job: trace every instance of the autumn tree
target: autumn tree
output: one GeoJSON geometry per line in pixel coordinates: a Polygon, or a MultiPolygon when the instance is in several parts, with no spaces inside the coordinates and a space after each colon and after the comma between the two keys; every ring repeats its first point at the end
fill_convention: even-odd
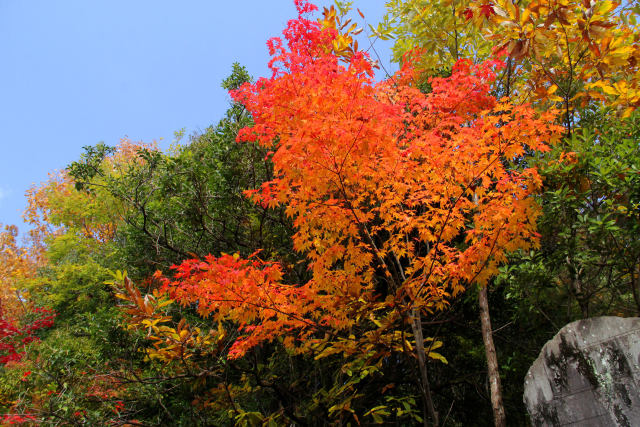
{"type": "Polygon", "coordinates": [[[345,56],[333,43],[341,31],[305,17],[315,6],[298,0],[299,19],[290,22],[282,39],[269,40],[272,76],[244,86],[231,94],[250,111],[256,124],[242,130],[238,139],[258,143],[271,151],[275,177],[247,195],[264,207],[284,206],[295,227],[294,248],[307,256],[312,279],[296,285],[282,283],[282,266],[256,258],[247,260],[226,255],[184,262],[173,280],[163,279],[171,297],[185,305],[194,304],[201,315],[238,323],[241,334],[229,351],[229,358],[240,358],[257,345],[270,341],[287,330],[283,343],[290,350],[301,354],[322,350],[315,358],[341,353],[346,359],[365,359],[375,367],[397,352],[415,358],[425,415],[438,425],[427,369],[428,358],[432,339],[423,337],[422,316],[447,308],[450,298],[461,294],[472,283],[484,284],[494,274],[508,251],[536,245],[535,221],[538,209],[528,196],[541,185],[535,169],[510,167],[530,150],[547,151],[547,143],[557,139],[552,113],[536,114],[531,108],[497,100],[488,93],[502,63],[493,60],[476,66],[469,61],[458,61],[450,78],[431,79],[432,92],[424,95],[415,87],[416,75],[413,56],[407,56],[400,73],[376,85],[368,56],[356,50],[345,56]]]}
{"type": "Polygon", "coordinates": [[[37,265],[30,252],[28,247],[24,247],[17,242],[18,230],[16,226],[5,226],[4,231],[0,232],[0,365],[18,361],[22,358],[26,345],[38,339],[35,331],[52,326],[55,315],[51,310],[35,306],[28,298],[27,283],[35,277],[37,265]]]}
{"type": "Polygon", "coordinates": [[[35,265],[29,254],[28,250],[20,245],[17,240],[18,234],[18,227],[7,225],[0,234],[0,309],[2,310],[3,316],[15,319],[24,313],[25,306],[21,301],[22,282],[32,276],[35,272],[35,265]]]}
{"type": "MultiPolygon", "coordinates": [[[[23,379],[28,377],[31,372],[26,369],[21,369],[23,359],[34,343],[39,341],[43,331],[53,326],[56,313],[49,309],[36,306],[30,297],[28,290],[29,282],[35,279],[37,272],[37,258],[29,248],[17,243],[18,231],[17,226],[5,226],[0,235],[0,376],[11,371],[19,372],[23,379]]],[[[0,422],[5,423],[25,422],[34,419],[29,415],[16,411],[12,391],[4,383],[0,388],[0,410],[5,409],[4,414],[0,415],[0,422]]]]}

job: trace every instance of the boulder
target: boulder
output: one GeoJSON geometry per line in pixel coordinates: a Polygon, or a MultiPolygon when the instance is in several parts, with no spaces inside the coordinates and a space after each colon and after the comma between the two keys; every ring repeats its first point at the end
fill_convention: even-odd
{"type": "Polygon", "coordinates": [[[553,339],[547,342],[526,375],[524,391],[524,401],[534,426],[622,426],[627,427],[640,426],[640,318],[600,317],[572,322],[561,329],[553,339]]]}

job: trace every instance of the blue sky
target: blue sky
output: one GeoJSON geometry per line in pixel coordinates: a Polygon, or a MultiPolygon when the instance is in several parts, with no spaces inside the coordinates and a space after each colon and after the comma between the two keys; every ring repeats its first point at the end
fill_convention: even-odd
{"type": "MultiPolygon", "coordinates": [[[[266,75],[268,58],[265,40],[280,33],[288,20],[296,16],[293,0],[260,1],[256,0],[219,1],[209,0],[103,0],[97,1],[75,0],[0,0],[0,112],[0,224],[17,224],[23,229],[21,213],[25,205],[24,193],[33,184],[46,180],[48,172],[62,168],[78,158],[84,146],[104,142],[113,146],[125,135],[133,140],[149,141],[162,139],[161,146],[165,147],[172,141],[174,132],[183,128],[190,134],[217,122],[227,108],[229,98],[219,84],[230,72],[232,63],[236,61],[247,67],[254,77],[266,75]]],[[[356,0],[353,5],[363,10],[368,22],[375,24],[384,13],[384,0],[356,0]]],[[[376,47],[388,64],[389,44],[377,42],[376,47]]],[[[320,6],[332,4],[327,0],[315,2],[320,6]]]]}

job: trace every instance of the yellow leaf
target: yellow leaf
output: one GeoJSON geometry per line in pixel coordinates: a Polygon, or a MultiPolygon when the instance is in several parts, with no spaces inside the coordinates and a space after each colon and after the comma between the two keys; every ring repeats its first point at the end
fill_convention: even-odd
{"type": "Polygon", "coordinates": [[[424,345],[430,350],[435,350],[443,346],[443,342],[441,341],[435,341],[434,343],[429,345],[424,345]]]}
{"type": "Polygon", "coordinates": [[[434,352],[429,352],[428,356],[433,359],[438,360],[446,364],[448,364],[448,362],[445,357],[438,353],[434,352]]]}
{"type": "Polygon", "coordinates": [[[617,7],[617,4],[611,1],[605,0],[607,1],[603,1],[596,3],[596,4],[593,8],[593,15],[602,15],[606,14],[612,10],[616,7],[617,7]]]}
{"type": "Polygon", "coordinates": [[[171,304],[173,303],[173,300],[165,300],[167,301],[160,302],[157,307],[157,308],[161,308],[171,304]]]}
{"type": "Polygon", "coordinates": [[[529,8],[525,8],[521,16],[521,24],[523,25],[529,20],[531,11],[530,10],[529,8]]]}
{"type": "Polygon", "coordinates": [[[619,93],[614,87],[603,84],[601,87],[604,92],[609,95],[613,95],[614,96],[619,95],[619,93]]]}

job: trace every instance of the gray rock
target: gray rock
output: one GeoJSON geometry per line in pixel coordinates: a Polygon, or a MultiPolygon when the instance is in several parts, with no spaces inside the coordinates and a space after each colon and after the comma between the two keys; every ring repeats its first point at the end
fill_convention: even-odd
{"type": "Polygon", "coordinates": [[[524,401],[534,426],[622,426],[627,427],[640,426],[640,318],[599,317],[577,321],[564,326],[553,339],[547,342],[525,378],[524,401]]]}

